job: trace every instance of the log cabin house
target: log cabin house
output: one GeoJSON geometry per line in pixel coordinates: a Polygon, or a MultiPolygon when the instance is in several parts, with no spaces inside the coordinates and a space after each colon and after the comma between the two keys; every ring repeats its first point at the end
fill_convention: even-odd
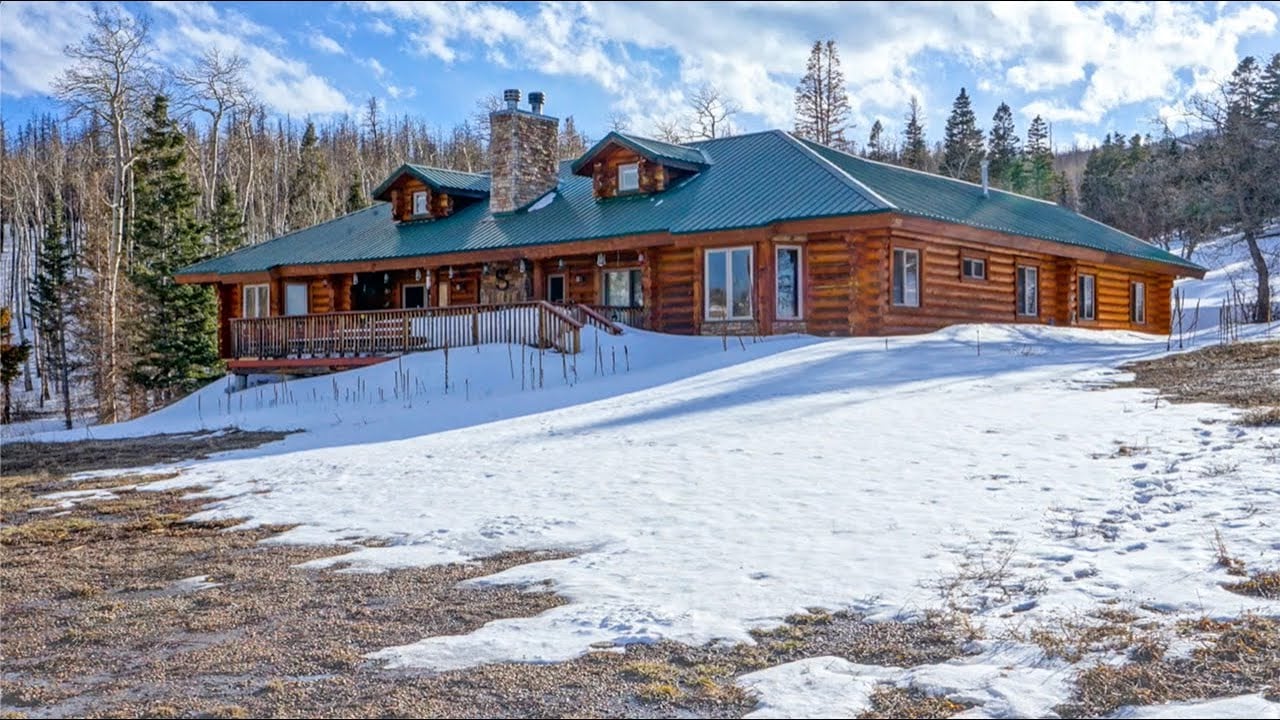
{"type": "Polygon", "coordinates": [[[776,130],[676,145],[612,131],[576,160],[557,158],[559,120],[543,113],[543,94],[530,93],[530,109],[519,108],[519,91],[505,92],[506,107],[491,114],[490,174],[478,174],[404,164],[372,193],[377,203],[365,209],[185,268],[177,281],[215,285],[220,305],[220,346],[231,371],[321,371],[370,363],[401,352],[483,342],[524,342],[576,353],[579,329],[588,324],[616,332],[620,323],[667,333],[864,335],[917,334],[960,322],[1032,323],[1165,333],[1171,328],[1170,291],[1177,276],[1203,277],[1204,269],[1132,236],[1049,202],[853,156],[776,130]]]}

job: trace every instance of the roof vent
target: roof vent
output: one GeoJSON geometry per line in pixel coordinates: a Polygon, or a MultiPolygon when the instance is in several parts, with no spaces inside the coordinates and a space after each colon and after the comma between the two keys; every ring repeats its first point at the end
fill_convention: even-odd
{"type": "Polygon", "coordinates": [[[516,89],[506,89],[502,95],[508,110],[513,110],[517,109],[521,96],[520,90],[516,89]]]}
{"type": "Polygon", "coordinates": [[[983,159],[980,164],[982,193],[985,198],[989,195],[989,160],[983,159]]]}
{"type": "Polygon", "coordinates": [[[545,103],[545,94],[540,91],[533,91],[529,93],[529,98],[531,110],[534,114],[542,114],[543,107],[545,103]]]}

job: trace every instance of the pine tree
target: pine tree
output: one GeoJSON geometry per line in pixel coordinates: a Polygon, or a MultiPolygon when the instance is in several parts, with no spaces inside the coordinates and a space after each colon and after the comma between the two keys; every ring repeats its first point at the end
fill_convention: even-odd
{"type": "Polygon", "coordinates": [[[23,365],[26,361],[31,348],[27,342],[13,344],[12,333],[12,315],[9,307],[0,307],[0,383],[3,387],[3,412],[0,416],[0,424],[9,424],[12,420],[11,395],[11,383],[21,375],[23,365]]]}
{"type": "Polygon", "coordinates": [[[795,134],[799,137],[841,149],[849,146],[845,136],[851,112],[837,47],[834,40],[814,41],[805,72],[795,90],[795,134]]]}
{"type": "Polygon", "coordinates": [[[363,209],[370,204],[364,194],[363,187],[358,176],[353,174],[352,180],[348,188],[348,192],[345,202],[345,212],[350,213],[363,209]]]}
{"type": "Polygon", "coordinates": [[[962,88],[954,103],[945,128],[942,170],[948,176],[976,182],[980,177],[980,162],[985,155],[983,134],[977,124],[966,89],[962,88]]]}
{"type": "Polygon", "coordinates": [[[870,133],[866,149],[866,156],[872,160],[882,162],[888,162],[891,158],[883,137],[883,126],[878,118],[873,124],[870,133]]]}
{"type": "Polygon", "coordinates": [[[185,137],[169,116],[167,98],[158,94],[146,116],[146,128],[138,149],[137,180],[134,219],[131,229],[134,246],[130,274],[141,295],[135,331],[139,353],[132,375],[135,382],[165,402],[177,392],[190,391],[216,374],[220,363],[216,345],[217,319],[216,297],[210,287],[176,284],[172,278],[175,271],[208,257],[207,228],[197,218],[198,196],[185,172],[185,137]]]}
{"type": "Polygon", "coordinates": [[[290,188],[288,224],[290,229],[295,230],[311,226],[325,219],[329,216],[324,199],[327,194],[324,187],[324,182],[328,172],[323,152],[319,145],[314,122],[308,120],[299,151],[299,163],[290,188]]]}
{"type": "Polygon", "coordinates": [[[1052,199],[1054,191],[1053,164],[1053,154],[1048,141],[1048,126],[1038,114],[1032,121],[1028,129],[1027,143],[1025,147],[1024,161],[1026,166],[1024,188],[1025,193],[1041,199],[1052,199]]]}
{"type": "Polygon", "coordinates": [[[929,152],[921,117],[921,109],[918,99],[913,96],[911,100],[905,129],[902,150],[902,164],[907,167],[922,170],[928,169],[929,152]]]}
{"type": "Polygon", "coordinates": [[[559,135],[559,158],[563,160],[576,159],[586,152],[587,144],[585,136],[577,130],[575,118],[571,115],[566,117],[559,135]]]}
{"type": "Polygon", "coordinates": [[[1280,52],[1272,55],[1267,66],[1263,71],[1259,86],[1259,114],[1265,121],[1276,124],[1270,129],[1276,132],[1280,132],[1280,52]]]}
{"type": "MultiPolygon", "coordinates": [[[[60,192],[52,192],[50,201],[49,216],[38,254],[36,273],[30,301],[36,324],[43,338],[48,368],[57,377],[60,387],[66,429],[72,429],[72,410],[70,396],[71,359],[68,352],[69,320],[73,298],[71,285],[73,270],[73,259],[64,242],[64,208],[60,192]]],[[[44,381],[47,388],[49,380],[47,376],[44,381]]]]}
{"type": "Polygon", "coordinates": [[[212,244],[212,254],[220,255],[243,247],[246,241],[246,236],[243,219],[234,189],[228,182],[218,187],[214,211],[210,221],[210,233],[212,244]]]}
{"type": "Polygon", "coordinates": [[[993,117],[993,123],[989,136],[989,173],[993,185],[1007,189],[1019,191],[1021,162],[1020,141],[1016,133],[1011,109],[1007,103],[1002,102],[993,117]]]}

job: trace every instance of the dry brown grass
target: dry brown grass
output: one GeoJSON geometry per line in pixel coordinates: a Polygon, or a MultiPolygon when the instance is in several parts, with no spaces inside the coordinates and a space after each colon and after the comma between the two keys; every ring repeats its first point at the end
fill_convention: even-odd
{"type": "Polygon", "coordinates": [[[1280,599],[1280,571],[1272,570],[1270,571],[1255,571],[1245,580],[1223,585],[1224,589],[1238,594],[1269,599],[1280,599]]]}
{"type": "Polygon", "coordinates": [[[1167,645],[1157,622],[1141,621],[1137,615],[1128,609],[1116,607],[1100,607],[1088,613],[1048,618],[1041,623],[1014,635],[1013,639],[1030,642],[1040,647],[1047,657],[1064,659],[1074,663],[1093,653],[1111,653],[1127,651],[1132,659],[1144,661],[1162,657],[1167,645]]]}
{"type": "Polygon", "coordinates": [[[1228,622],[1219,622],[1206,619],[1182,625],[1179,629],[1182,634],[1197,640],[1202,644],[1188,656],[1170,659],[1163,657],[1145,662],[1121,664],[1099,664],[1086,669],[1077,676],[1074,697],[1070,703],[1056,708],[1063,717],[1095,717],[1108,714],[1125,705],[1145,705],[1256,693],[1275,695],[1280,691],[1280,621],[1254,615],[1247,615],[1228,622]]]}
{"type": "Polygon", "coordinates": [[[1250,410],[1244,413],[1241,418],[1241,423],[1248,426],[1263,427],[1280,426],[1280,406],[1267,407],[1250,410]]]}
{"type": "Polygon", "coordinates": [[[859,715],[859,718],[948,718],[973,707],[973,705],[954,701],[942,696],[930,696],[913,689],[904,689],[889,685],[881,685],[870,695],[871,709],[859,715]]]}
{"type": "Polygon", "coordinates": [[[281,432],[253,432],[238,430],[229,430],[216,433],[192,433],[161,435],[113,440],[91,440],[52,443],[21,441],[4,442],[4,457],[0,473],[5,476],[40,474],[63,475],[92,470],[128,468],[206,457],[213,453],[254,447],[279,440],[289,434],[281,432]]]}
{"type": "Polygon", "coordinates": [[[1267,406],[1280,406],[1280,383],[1276,382],[1275,370],[1280,366],[1280,342],[1242,342],[1226,345],[1215,345],[1188,352],[1127,364],[1122,368],[1136,374],[1132,385],[1159,389],[1163,398],[1173,402],[1209,402],[1226,404],[1241,408],[1263,408],[1267,406]]]}

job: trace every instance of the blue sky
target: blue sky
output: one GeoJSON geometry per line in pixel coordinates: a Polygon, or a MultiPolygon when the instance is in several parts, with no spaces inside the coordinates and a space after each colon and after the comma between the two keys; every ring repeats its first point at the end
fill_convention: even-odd
{"type": "MultiPolygon", "coordinates": [[[[734,119],[739,129],[791,128],[794,88],[814,38],[835,38],[840,49],[855,118],[850,136],[862,143],[875,118],[897,133],[910,96],[922,99],[930,140],[938,140],[952,101],[961,86],[968,88],[984,128],[1001,100],[1013,106],[1020,133],[1036,113],[1052,122],[1057,146],[1090,145],[1111,130],[1155,132],[1157,117],[1182,127],[1186,99],[1225,78],[1242,55],[1280,52],[1280,2],[1160,3],[833,3],[809,2],[611,3],[574,2],[124,3],[126,11],[150,16],[158,61],[182,66],[203,47],[238,53],[250,60],[250,83],[272,111],[297,117],[353,112],[375,95],[390,113],[408,113],[446,126],[473,112],[478,97],[510,87],[547,92],[549,114],[574,116],[580,128],[595,138],[607,131],[610,117],[626,117],[632,130],[642,133],[685,112],[684,96],[708,82],[743,109],[734,119]]],[[[4,2],[0,7],[0,113],[8,124],[56,107],[47,95],[51,82],[65,66],[62,47],[83,34],[91,4],[4,2]]]]}

